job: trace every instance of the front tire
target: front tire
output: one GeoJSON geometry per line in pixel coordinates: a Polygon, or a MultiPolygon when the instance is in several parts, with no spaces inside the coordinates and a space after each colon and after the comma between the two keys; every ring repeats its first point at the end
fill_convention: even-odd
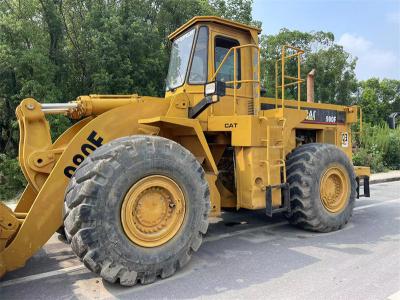
{"type": "Polygon", "coordinates": [[[192,253],[198,249],[207,230],[210,202],[208,185],[203,168],[189,151],[173,141],[161,137],[151,136],[132,136],[115,140],[101,147],[90,155],[77,170],[66,191],[64,224],[67,237],[71,244],[72,249],[88,268],[110,282],[118,282],[122,285],[131,286],[139,282],[143,284],[154,282],[158,276],[164,278],[170,276],[189,261],[192,253]]]}
{"type": "Polygon", "coordinates": [[[287,163],[287,179],[289,184],[290,190],[291,213],[287,215],[289,222],[299,227],[309,230],[319,232],[328,232],[338,230],[348,223],[354,207],[356,194],[356,177],[354,171],[353,165],[343,151],[333,145],[327,144],[310,143],[297,148],[288,156],[287,163]]]}

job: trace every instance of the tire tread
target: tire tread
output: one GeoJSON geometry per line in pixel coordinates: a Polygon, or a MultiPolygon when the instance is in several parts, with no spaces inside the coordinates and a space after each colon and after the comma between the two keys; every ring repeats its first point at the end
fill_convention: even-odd
{"type": "Polygon", "coordinates": [[[117,282],[125,286],[131,286],[137,283],[147,284],[155,281],[157,277],[165,278],[172,275],[189,261],[192,253],[198,250],[201,244],[203,236],[206,232],[208,227],[208,216],[210,208],[209,197],[210,193],[204,170],[191,153],[180,145],[164,138],[151,136],[136,136],[117,139],[101,147],[92,153],[78,168],[71,180],[66,190],[64,209],[65,232],[72,249],[88,268],[110,282],[117,282]],[[99,187],[104,185],[121,164],[119,162],[136,158],[139,152],[137,148],[138,143],[142,147],[146,147],[146,151],[155,152],[157,147],[161,146],[167,152],[177,156],[178,162],[190,163],[189,167],[195,170],[200,179],[199,185],[204,204],[201,215],[202,219],[186,250],[180,257],[176,257],[175,262],[164,265],[160,263],[157,268],[152,267],[145,272],[137,272],[129,270],[118,261],[114,261],[109,258],[104,258],[97,242],[97,234],[95,229],[96,221],[95,216],[91,216],[89,208],[95,203],[99,187]],[[136,138],[137,143],[132,142],[136,138]]]}

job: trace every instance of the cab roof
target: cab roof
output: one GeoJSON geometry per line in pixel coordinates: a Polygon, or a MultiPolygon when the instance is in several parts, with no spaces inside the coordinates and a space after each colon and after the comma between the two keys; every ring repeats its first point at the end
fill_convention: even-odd
{"type": "Polygon", "coordinates": [[[261,29],[256,27],[247,25],[237,22],[225,19],[220,17],[214,16],[196,16],[191,19],[169,35],[168,37],[171,41],[172,40],[184,31],[190,27],[194,26],[196,23],[203,22],[210,22],[219,24],[246,31],[248,31],[252,33],[256,32],[257,34],[261,33],[261,29]]]}

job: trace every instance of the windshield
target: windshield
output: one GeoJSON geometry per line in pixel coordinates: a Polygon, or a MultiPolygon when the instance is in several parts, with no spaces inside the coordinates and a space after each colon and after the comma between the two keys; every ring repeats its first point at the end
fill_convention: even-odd
{"type": "Polygon", "coordinates": [[[184,83],[185,76],[189,60],[194,37],[195,31],[196,30],[192,29],[175,40],[172,45],[170,61],[169,67],[166,84],[166,91],[170,90],[180,86],[184,83]]]}

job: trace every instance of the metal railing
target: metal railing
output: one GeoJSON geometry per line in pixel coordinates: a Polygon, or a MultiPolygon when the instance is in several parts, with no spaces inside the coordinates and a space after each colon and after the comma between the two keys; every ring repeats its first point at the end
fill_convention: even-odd
{"type": "MultiPolygon", "coordinates": [[[[215,72],[211,78],[211,81],[215,80],[216,77],[229,56],[233,51],[234,69],[233,80],[224,82],[227,84],[233,84],[233,105],[234,115],[237,115],[237,93],[238,85],[243,84],[249,84],[247,83],[257,84],[255,91],[253,88],[253,108],[254,106],[253,114],[257,116],[260,109],[260,49],[257,45],[251,44],[246,44],[230,48],[226,54],[215,72]],[[254,76],[254,62],[253,65],[253,79],[245,79],[237,80],[237,49],[249,48],[257,51],[256,58],[257,56],[256,76],[254,76]]],[[[211,106],[211,115],[213,115],[213,106],[211,106]]]]}
{"type": "Polygon", "coordinates": [[[278,108],[278,99],[279,89],[281,89],[281,106],[283,110],[285,106],[284,102],[285,100],[285,88],[293,85],[297,85],[297,100],[298,102],[297,107],[299,111],[300,109],[301,85],[304,81],[301,77],[300,55],[304,54],[304,50],[288,45],[284,45],[282,48],[281,59],[276,60],[275,67],[275,107],[278,108]],[[297,77],[285,75],[285,62],[289,59],[296,59],[297,65],[297,77]],[[278,84],[278,64],[279,60],[281,63],[281,85],[278,84]],[[291,49],[295,51],[295,54],[286,55],[286,49],[291,49]],[[292,80],[288,83],[285,83],[285,79],[292,80]]]}

